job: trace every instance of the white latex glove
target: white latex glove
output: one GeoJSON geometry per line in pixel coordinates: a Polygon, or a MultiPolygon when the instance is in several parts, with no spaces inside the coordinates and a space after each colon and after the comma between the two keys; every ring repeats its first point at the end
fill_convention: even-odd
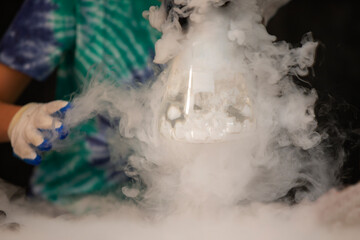
{"type": "Polygon", "coordinates": [[[70,104],[66,101],[59,100],[43,104],[39,103],[30,103],[24,106],[15,114],[10,123],[8,130],[8,134],[15,155],[27,163],[34,165],[41,163],[41,157],[38,152],[50,150],[52,146],[51,141],[56,138],[62,139],[66,137],[67,134],[61,121],[66,111],[70,108],[70,104]]]}

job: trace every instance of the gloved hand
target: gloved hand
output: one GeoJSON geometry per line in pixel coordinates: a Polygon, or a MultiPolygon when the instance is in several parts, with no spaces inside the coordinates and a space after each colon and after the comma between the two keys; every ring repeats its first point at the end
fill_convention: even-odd
{"type": "Polygon", "coordinates": [[[50,150],[52,147],[51,141],[55,139],[63,139],[68,135],[61,121],[64,117],[66,111],[70,108],[70,103],[59,100],[43,104],[39,103],[30,103],[22,107],[11,120],[8,130],[8,135],[15,155],[27,163],[34,165],[38,165],[41,161],[40,152],[50,150]]]}

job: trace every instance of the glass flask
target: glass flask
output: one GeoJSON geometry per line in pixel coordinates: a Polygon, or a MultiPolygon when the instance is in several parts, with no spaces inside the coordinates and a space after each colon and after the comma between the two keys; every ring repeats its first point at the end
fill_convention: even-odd
{"type": "Polygon", "coordinates": [[[193,143],[207,143],[223,141],[234,139],[240,134],[254,126],[255,122],[253,112],[252,104],[247,92],[245,81],[241,73],[232,69],[231,58],[231,52],[225,48],[213,49],[204,42],[194,42],[188,47],[182,53],[172,60],[168,74],[166,84],[166,88],[161,110],[159,122],[159,126],[161,134],[171,139],[193,143]]]}

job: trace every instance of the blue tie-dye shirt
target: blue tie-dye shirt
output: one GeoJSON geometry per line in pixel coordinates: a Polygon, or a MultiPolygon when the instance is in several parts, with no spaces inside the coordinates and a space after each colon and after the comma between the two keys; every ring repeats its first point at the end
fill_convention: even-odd
{"type": "MultiPolygon", "coordinates": [[[[152,29],[147,20],[142,17],[142,12],[152,6],[160,3],[156,0],[26,0],[24,4],[5,35],[1,41],[0,48],[0,62],[29,76],[38,81],[43,81],[57,68],[57,77],[56,98],[69,100],[72,94],[80,89],[91,77],[91,68],[97,64],[101,64],[119,82],[145,81],[151,77],[153,73],[151,64],[154,53],[154,44],[160,35],[156,30],[152,29]]],[[[118,190],[131,179],[127,178],[122,170],[125,160],[110,163],[106,140],[102,129],[107,126],[106,119],[96,118],[74,129],[73,134],[69,136],[71,145],[60,152],[52,152],[46,155],[43,161],[36,170],[32,182],[33,194],[52,201],[63,201],[87,194],[122,193],[118,190]]]]}

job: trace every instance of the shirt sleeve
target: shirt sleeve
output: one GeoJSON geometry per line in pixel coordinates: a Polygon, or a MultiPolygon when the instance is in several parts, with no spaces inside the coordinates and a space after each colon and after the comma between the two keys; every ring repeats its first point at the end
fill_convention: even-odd
{"type": "Polygon", "coordinates": [[[64,52],[71,49],[74,45],[75,39],[75,30],[76,26],[75,15],[75,8],[73,0],[26,0],[7,31],[1,40],[0,45],[0,62],[37,80],[42,81],[48,77],[54,70],[58,64],[64,52]]]}

